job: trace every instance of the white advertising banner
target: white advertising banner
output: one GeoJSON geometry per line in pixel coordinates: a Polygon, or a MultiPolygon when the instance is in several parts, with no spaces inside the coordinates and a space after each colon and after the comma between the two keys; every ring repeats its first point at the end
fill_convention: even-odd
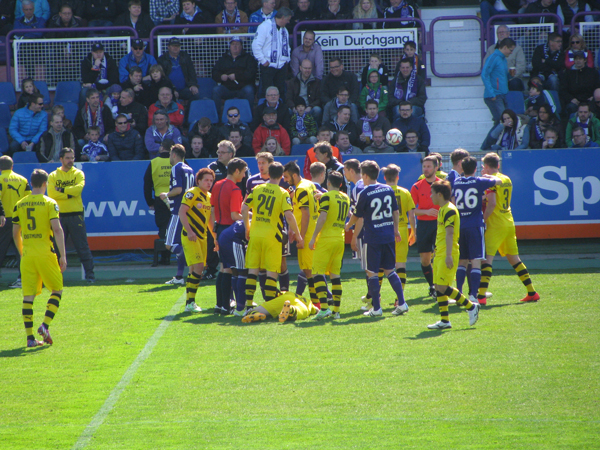
{"type": "Polygon", "coordinates": [[[417,28],[405,28],[407,29],[356,30],[334,31],[315,31],[316,37],[315,42],[319,44],[323,50],[373,49],[392,48],[403,48],[405,42],[410,41],[417,42],[417,28]]]}

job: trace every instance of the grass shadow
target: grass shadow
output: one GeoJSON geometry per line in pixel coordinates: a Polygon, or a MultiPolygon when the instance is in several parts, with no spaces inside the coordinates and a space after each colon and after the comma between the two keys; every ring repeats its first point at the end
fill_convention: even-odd
{"type": "Polygon", "coordinates": [[[460,332],[476,330],[476,327],[468,327],[470,328],[452,329],[441,330],[433,329],[427,329],[423,331],[412,337],[408,336],[402,338],[408,340],[417,340],[433,338],[439,337],[448,332],[460,332]]]}
{"type": "Polygon", "coordinates": [[[0,351],[0,359],[3,358],[21,357],[47,349],[49,346],[45,345],[29,349],[26,346],[9,350],[4,350],[0,351]]]}

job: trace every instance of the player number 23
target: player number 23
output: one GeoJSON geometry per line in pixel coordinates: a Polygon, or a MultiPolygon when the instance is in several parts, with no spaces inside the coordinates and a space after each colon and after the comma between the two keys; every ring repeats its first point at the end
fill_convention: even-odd
{"type": "Polygon", "coordinates": [[[477,196],[477,190],[474,188],[468,188],[464,194],[464,199],[463,196],[463,191],[458,189],[455,192],[456,207],[460,210],[464,209],[465,204],[467,208],[472,209],[476,207],[478,199],[477,196]]]}
{"type": "Polygon", "coordinates": [[[392,217],[392,196],[384,196],[383,201],[379,198],[374,198],[371,202],[371,208],[373,209],[372,216],[372,221],[381,220],[383,217],[388,218],[392,217]]]}

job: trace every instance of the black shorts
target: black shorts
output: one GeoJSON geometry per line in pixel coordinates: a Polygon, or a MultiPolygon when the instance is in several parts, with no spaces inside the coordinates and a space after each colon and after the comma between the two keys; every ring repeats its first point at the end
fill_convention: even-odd
{"type": "Polygon", "coordinates": [[[436,235],[437,229],[437,220],[424,221],[422,220],[417,220],[417,230],[416,234],[417,242],[417,247],[418,253],[428,253],[433,252],[435,244],[436,235]]]}

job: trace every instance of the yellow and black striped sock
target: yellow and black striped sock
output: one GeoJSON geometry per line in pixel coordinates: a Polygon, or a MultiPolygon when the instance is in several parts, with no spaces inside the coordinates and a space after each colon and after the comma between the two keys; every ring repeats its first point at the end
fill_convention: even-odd
{"type": "Polygon", "coordinates": [[[396,272],[401,281],[403,290],[404,290],[406,283],[407,278],[406,273],[406,269],[404,268],[398,268],[397,267],[396,272]]]}
{"type": "Polygon", "coordinates": [[[464,307],[468,310],[473,310],[473,303],[466,298],[458,289],[452,287],[448,287],[443,295],[445,295],[456,301],[459,305],[464,307]]]}
{"type": "Polygon", "coordinates": [[[492,265],[485,263],[483,263],[481,267],[481,280],[477,298],[481,300],[486,298],[486,293],[488,289],[490,280],[492,275],[492,265]]]}
{"type": "Polygon", "coordinates": [[[380,269],[378,273],[378,279],[379,285],[381,288],[383,280],[385,274],[384,273],[383,269],[380,269]]]}
{"type": "Polygon", "coordinates": [[[265,301],[270,301],[274,299],[278,296],[280,295],[280,291],[278,289],[277,285],[277,281],[276,279],[271,277],[267,277],[265,284],[265,301]]]}
{"type": "MultiPolygon", "coordinates": [[[[309,288],[310,298],[313,304],[317,304],[319,303],[319,299],[317,295],[314,283],[314,279],[312,276],[307,278],[309,288]]],[[[325,303],[327,303],[326,300],[325,303]]]]}
{"type": "Polygon", "coordinates": [[[245,290],[246,294],[246,307],[251,309],[252,305],[254,296],[256,290],[257,282],[257,278],[258,278],[256,274],[252,274],[248,273],[246,280],[246,286],[245,290]]]}
{"type": "Polygon", "coordinates": [[[437,291],[437,301],[442,322],[447,323],[449,322],[448,301],[448,297],[443,293],[439,291],[437,291]]]}
{"type": "Polygon", "coordinates": [[[58,310],[61,298],[61,294],[56,293],[52,293],[47,303],[46,310],[43,322],[47,328],[48,328],[58,310]]]}
{"type": "Polygon", "coordinates": [[[525,265],[521,262],[520,262],[512,266],[527,290],[529,296],[534,295],[536,292],[534,288],[528,271],[525,265]]]}
{"type": "Polygon", "coordinates": [[[26,335],[28,340],[34,340],[33,327],[33,303],[23,301],[22,312],[26,335]]]}
{"type": "Polygon", "coordinates": [[[327,295],[327,287],[326,280],[324,275],[313,275],[314,287],[318,300],[320,304],[321,310],[328,310],[327,295]]]}
{"type": "Polygon", "coordinates": [[[190,271],[186,280],[186,305],[195,302],[195,298],[201,277],[201,275],[190,271]]]}
{"type": "Polygon", "coordinates": [[[332,307],[333,312],[339,312],[341,304],[342,293],[342,289],[341,278],[331,278],[332,290],[332,295],[334,304],[333,309],[332,307]]]}

